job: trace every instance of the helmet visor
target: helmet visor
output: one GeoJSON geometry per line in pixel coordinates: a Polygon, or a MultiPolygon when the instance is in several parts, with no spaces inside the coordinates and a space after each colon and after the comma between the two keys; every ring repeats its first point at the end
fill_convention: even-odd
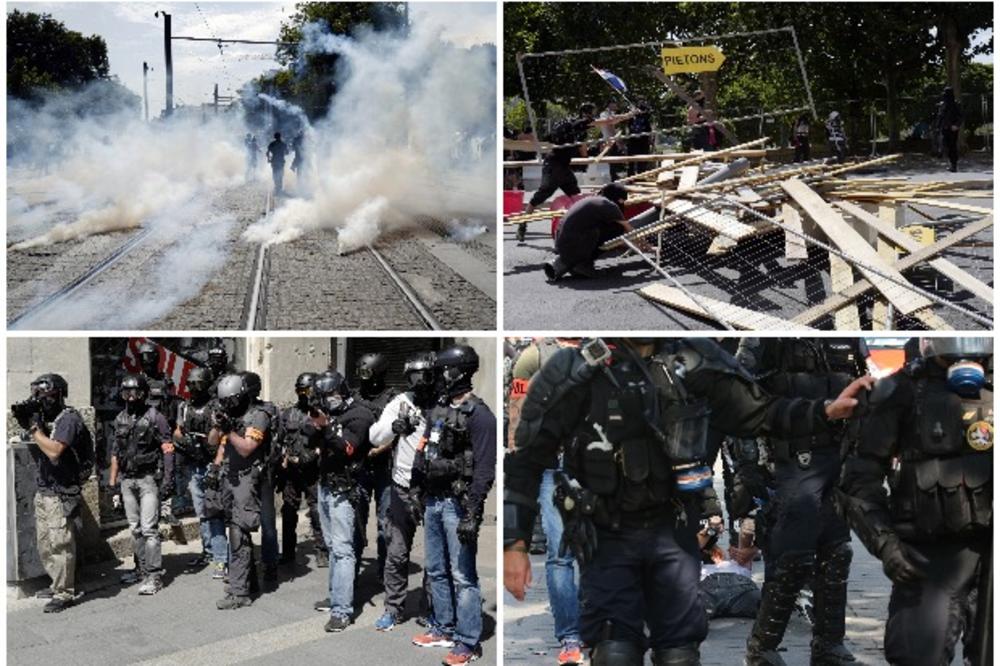
{"type": "Polygon", "coordinates": [[[146,395],[144,390],[138,387],[125,387],[120,390],[120,398],[126,402],[131,402],[145,399],[146,395]]]}

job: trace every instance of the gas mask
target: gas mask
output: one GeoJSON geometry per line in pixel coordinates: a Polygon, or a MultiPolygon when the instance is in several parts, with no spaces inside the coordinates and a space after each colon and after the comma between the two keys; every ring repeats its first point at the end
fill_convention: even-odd
{"type": "Polygon", "coordinates": [[[950,389],[962,397],[972,398],[977,397],[980,391],[986,385],[986,375],[983,365],[976,361],[966,360],[961,360],[949,366],[947,370],[947,382],[950,389]]]}

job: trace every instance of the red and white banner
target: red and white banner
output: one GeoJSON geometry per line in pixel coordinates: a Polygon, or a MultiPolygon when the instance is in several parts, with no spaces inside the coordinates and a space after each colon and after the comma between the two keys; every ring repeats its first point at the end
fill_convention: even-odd
{"type": "Polygon", "coordinates": [[[138,373],[142,371],[141,362],[138,349],[142,343],[147,342],[153,345],[159,353],[158,367],[167,377],[171,378],[174,384],[176,395],[185,400],[190,398],[190,393],[187,387],[187,379],[191,370],[199,365],[147,338],[128,338],[125,355],[122,360],[124,368],[131,373],[138,373]]]}

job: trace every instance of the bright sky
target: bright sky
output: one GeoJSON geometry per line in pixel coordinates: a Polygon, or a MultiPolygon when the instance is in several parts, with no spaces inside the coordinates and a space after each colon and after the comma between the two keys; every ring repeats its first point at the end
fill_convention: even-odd
{"type": "MultiPolygon", "coordinates": [[[[138,95],[142,95],[142,64],[145,60],[152,69],[148,76],[150,116],[158,115],[165,103],[163,19],[153,15],[158,10],[171,14],[173,35],[261,40],[276,40],[282,20],[294,13],[294,0],[283,3],[243,2],[166,2],[157,4],[134,2],[99,3],[81,2],[48,3],[34,2],[9,2],[6,8],[50,14],[69,28],[87,35],[100,34],[107,43],[111,74],[138,95]]],[[[173,40],[174,103],[194,105],[211,101],[214,83],[219,83],[220,95],[231,95],[247,80],[279,66],[273,59],[274,47],[263,45],[227,45],[222,55],[215,43],[173,40]]],[[[443,26],[445,38],[461,46],[496,42],[496,4],[492,2],[418,2],[410,4],[410,18],[413,23],[428,21],[443,26]]]]}

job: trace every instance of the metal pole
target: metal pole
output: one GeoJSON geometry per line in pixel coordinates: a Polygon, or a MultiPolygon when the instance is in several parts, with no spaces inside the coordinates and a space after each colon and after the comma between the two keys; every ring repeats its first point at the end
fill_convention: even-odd
{"type": "Polygon", "coordinates": [[[792,36],[794,46],[803,81],[804,81],[809,105],[812,110],[814,120],[818,122],[819,119],[816,111],[811,89],[807,75],[803,57],[800,50],[795,30],[793,26],[787,26],[785,29],[789,30],[792,36]]]}
{"type": "Polygon", "coordinates": [[[149,121],[149,111],[148,94],[147,77],[149,68],[148,63],[144,61],[143,64],[143,92],[144,114],[144,119],[147,124],[149,121]]]}
{"type": "Polygon", "coordinates": [[[164,39],[165,59],[166,81],[166,88],[165,117],[171,116],[173,112],[173,74],[172,59],[171,36],[171,15],[165,12],[156,11],[155,16],[158,17],[162,14],[164,18],[164,39]]]}
{"type": "Polygon", "coordinates": [[[213,102],[214,112],[217,116],[218,112],[219,99],[218,86],[217,82],[214,86],[213,97],[213,102]]]}

